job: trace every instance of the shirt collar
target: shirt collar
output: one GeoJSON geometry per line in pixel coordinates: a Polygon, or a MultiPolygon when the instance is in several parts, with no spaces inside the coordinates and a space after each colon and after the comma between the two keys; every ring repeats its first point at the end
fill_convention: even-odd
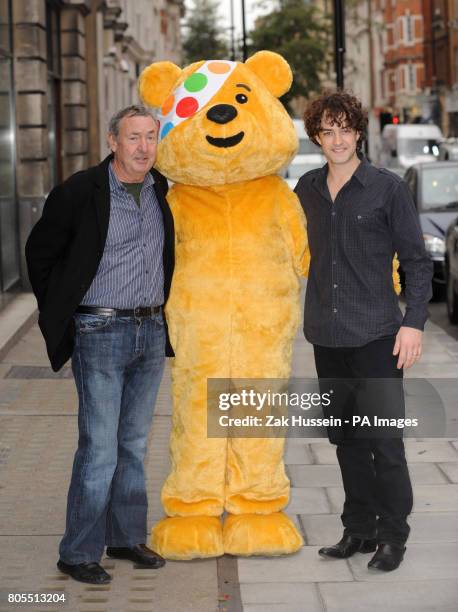
{"type": "MultiPolygon", "coordinates": [[[[362,153],[358,153],[358,156],[361,162],[353,174],[351,178],[355,177],[363,187],[366,186],[373,168],[369,161],[367,159],[362,153]]],[[[326,181],[328,173],[328,162],[319,170],[319,179],[322,186],[326,185],[326,181]]]]}
{"type": "MultiPolygon", "coordinates": [[[[125,192],[126,190],[124,186],[117,176],[114,170],[111,161],[109,164],[109,174],[110,192],[125,192]]],[[[143,183],[143,188],[153,187],[155,182],[152,173],[148,172],[145,176],[143,183]]]]}

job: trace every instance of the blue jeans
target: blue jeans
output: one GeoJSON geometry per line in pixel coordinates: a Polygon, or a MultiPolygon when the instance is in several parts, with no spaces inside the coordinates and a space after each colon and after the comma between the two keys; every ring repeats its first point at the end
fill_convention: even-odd
{"type": "Polygon", "coordinates": [[[99,562],[106,546],[127,547],[146,542],[147,526],[147,499],[143,465],[156,397],[162,376],[165,359],[165,332],[161,313],[149,318],[130,318],[81,314],[75,314],[76,336],[75,347],[72,359],[72,367],[79,398],[78,424],[79,428],[78,448],[75,455],[67,506],[66,531],[59,548],[60,559],[69,564],[99,562]]]}

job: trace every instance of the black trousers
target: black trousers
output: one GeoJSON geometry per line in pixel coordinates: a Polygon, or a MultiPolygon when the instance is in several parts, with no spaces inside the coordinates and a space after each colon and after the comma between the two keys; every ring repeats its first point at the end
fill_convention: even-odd
{"type": "MultiPolygon", "coordinates": [[[[402,433],[392,437],[370,438],[356,437],[351,433],[328,431],[331,442],[335,443],[345,494],[344,508],[341,517],[345,533],[364,538],[377,538],[378,542],[404,544],[408,537],[410,529],[407,522],[413,504],[412,489],[406,461],[402,433]]],[[[403,372],[396,367],[398,357],[392,355],[395,337],[387,337],[372,342],[362,347],[332,348],[314,345],[315,361],[318,377],[322,379],[399,379],[398,405],[393,408],[393,402],[386,406],[388,416],[404,416],[404,399],[402,393],[402,382],[403,372]]],[[[333,415],[329,412],[324,416],[348,416],[348,408],[352,398],[347,397],[345,407],[337,406],[339,414],[333,415]]]]}

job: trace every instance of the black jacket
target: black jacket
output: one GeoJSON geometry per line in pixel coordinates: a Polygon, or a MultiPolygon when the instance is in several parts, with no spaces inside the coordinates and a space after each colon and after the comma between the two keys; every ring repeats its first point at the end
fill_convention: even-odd
{"type": "MultiPolygon", "coordinates": [[[[26,257],[30,281],[38,303],[39,313],[39,325],[45,339],[48,354],[53,370],[58,371],[73,354],[75,331],[73,320],[74,313],[94,279],[103,253],[107,235],[110,213],[110,194],[108,165],[114,156],[110,155],[99,165],[74,174],[51,191],[45,203],[42,216],[32,230],[26,245],[26,257]]],[[[163,254],[164,276],[164,299],[168,298],[174,265],[174,233],[173,218],[165,198],[168,188],[166,178],[154,169],[150,171],[155,181],[154,187],[163,216],[164,228],[164,247],[163,254]]],[[[167,335],[166,355],[174,356],[167,335]]]]}

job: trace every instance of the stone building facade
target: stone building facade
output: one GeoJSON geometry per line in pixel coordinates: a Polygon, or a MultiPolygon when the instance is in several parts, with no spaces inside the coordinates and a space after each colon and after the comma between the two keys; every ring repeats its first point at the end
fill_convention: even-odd
{"type": "Polygon", "coordinates": [[[0,0],[0,176],[1,182],[0,235],[0,306],[11,291],[28,285],[23,253],[25,242],[32,226],[40,216],[44,200],[53,185],[79,170],[96,163],[107,154],[105,138],[108,119],[117,109],[138,101],[136,82],[141,70],[151,62],[166,59],[179,63],[181,54],[180,35],[180,19],[184,13],[184,0],[13,0],[0,0]]]}

